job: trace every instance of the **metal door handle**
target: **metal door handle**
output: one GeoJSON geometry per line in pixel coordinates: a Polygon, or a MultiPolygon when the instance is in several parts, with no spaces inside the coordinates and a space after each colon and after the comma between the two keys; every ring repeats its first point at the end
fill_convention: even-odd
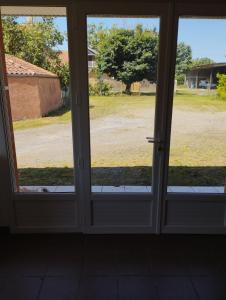
{"type": "Polygon", "coordinates": [[[146,138],[149,144],[150,143],[160,143],[163,142],[159,139],[156,139],[153,137],[146,137],[146,138]]]}
{"type": "Polygon", "coordinates": [[[146,137],[146,138],[149,144],[150,143],[157,143],[158,144],[157,151],[159,152],[163,151],[163,144],[162,146],[163,142],[159,139],[155,139],[154,137],[146,137]]]}

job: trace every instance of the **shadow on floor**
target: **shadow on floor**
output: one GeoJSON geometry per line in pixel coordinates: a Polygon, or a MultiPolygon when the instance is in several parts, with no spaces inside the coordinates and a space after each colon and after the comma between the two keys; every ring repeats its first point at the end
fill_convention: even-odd
{"type": "MultiPolygon", "coordinates": [[[[115,186],[124,185],[151,185],[151,181],[152,167],[140,166],[138,167],[107,167],[97,168],[99,167],[92,168],[92,185],[111,185],[115,186]]],[[[226,167],[183,167],[173,166],[169,168],[169,179],[168,184],[172,186],[223,186],[226,175],[226,167]]],[[[73,185],[73,168],[23,168],[19,169],[19,173],[20,185],[73,185]]]]}

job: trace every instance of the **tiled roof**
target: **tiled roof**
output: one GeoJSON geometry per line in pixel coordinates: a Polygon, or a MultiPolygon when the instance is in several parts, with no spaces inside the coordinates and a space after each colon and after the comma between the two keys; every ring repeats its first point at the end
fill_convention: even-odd
{"type": "Polygon", "coordinates": [[[6,66],[7,71],[7,75],[29,76],[33,76],[52,77],[58,77],[55,74],[44,69],[34,65],[24,60],[8,54],[5,54],[6,66]]]}

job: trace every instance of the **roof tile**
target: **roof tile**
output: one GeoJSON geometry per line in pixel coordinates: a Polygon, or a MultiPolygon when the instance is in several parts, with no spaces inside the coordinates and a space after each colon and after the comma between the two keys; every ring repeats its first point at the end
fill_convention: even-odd
{"type": "Polygon", "coordinates": [[[34,76],[53,77],[57,77],[57,75],[44,69],[25,61],[25,60],[18,58],[12,55],[6,54],[5,55],[6,64],[7,74],[10,75],[34,76]]]}

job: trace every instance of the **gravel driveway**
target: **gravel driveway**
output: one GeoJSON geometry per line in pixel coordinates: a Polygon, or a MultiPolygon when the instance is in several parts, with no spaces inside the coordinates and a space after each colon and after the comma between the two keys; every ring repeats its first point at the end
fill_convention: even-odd
{"type": "MultiPolygon", "coordinates": [[[[146,142],[146,137],[153,135],[154,122],[153,121],[154,110],[150,109],[142,112],[137,112],[136,116],[128,117],[113,115],[95,119],[91,121],[91,141],[93,152],[93,165],[110,166],[118,165],[125,166],[136,165],[137,162],[150,165],[151,158],[152,146],[146,142]]],[[[72,144],[72,131],[69,123],[67,124],[58,124],[29,129],[15,131],[15,135],[18,163],[18,167],[40,167],[53,166],[60,167],[73,165],[72,144]]],[[[226,112],[190,111],[186,111],[175,109],[173,117],[173,141],[183,145],[184,138],[189,139],[198,145],[201,140],[202,136],[215,134],[215,140],[205,140],[206,143],[215,143],[217,139],[225,143],[226,121],[226,112]]]]}

